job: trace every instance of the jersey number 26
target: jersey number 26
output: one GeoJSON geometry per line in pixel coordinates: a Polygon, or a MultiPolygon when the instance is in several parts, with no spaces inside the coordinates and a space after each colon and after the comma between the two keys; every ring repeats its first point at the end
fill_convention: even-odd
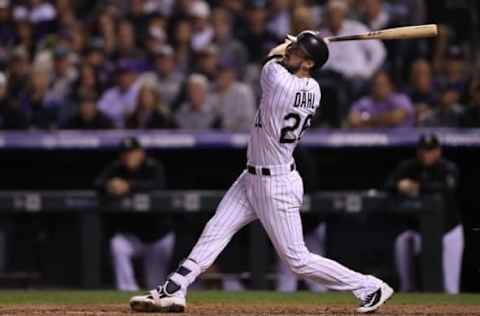
{"type": "Polygon", "coordinates": [[[285,121],[293,123],[292,125],[286,126],[281,129],[280,139],[279,142],[282,143],[293,143],[300,140],[305,130],[310,127],[312,117],[312,113],[306,116],[300,131],[297,137],[295,131],[299,128],[301,124],[301,120],[302,120],[300,115],[296,113],[288,113],[284,118],[285,121]]]}

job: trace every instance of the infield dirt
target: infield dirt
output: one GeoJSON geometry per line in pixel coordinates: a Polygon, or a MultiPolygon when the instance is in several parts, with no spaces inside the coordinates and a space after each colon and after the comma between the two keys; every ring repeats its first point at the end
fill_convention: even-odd
{"type": "MultiPolygon", "coordinates": [[[[242,315],[243,316],[263,316],[270,315],[287,316],[300,315],[304,316],[309,315],[358,315],[353,312],[355,306],[347,304],[324,304],[320,305],[310,304],[226,304],[198,303],[189,305],[187,312],[180,315],[187,316],[203,315],[226,316],[242,315]]],[[[0,316],[15,316],[19,315],[32,316],[68,315],[83,316],[107,316],[130,315],[178,315],[180,314],[144,314],[131,312],[127,306],[123,304],[114,304],[102,305],[96,304],[82,305],[78,304],[68,305],[43,304],[45,305],[20,304],[22,305],[6,305],[0,306],[0,316]]],[[[380,309],[375,315],[381,315],[385,316],[390,315],[433,315],[437,316],[444,315],[453,315],[457,316],[466,315],[471,316],[480,315],[480,305],[411,305],[387,304],[380,309]]]]}

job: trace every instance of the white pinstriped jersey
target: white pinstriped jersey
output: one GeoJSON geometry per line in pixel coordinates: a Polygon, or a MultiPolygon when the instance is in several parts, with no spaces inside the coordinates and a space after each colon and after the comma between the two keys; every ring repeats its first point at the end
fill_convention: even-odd
{"type": "Polygon", "coordinates": [[[266,166],[290,164],[294,161],[292,155],[296,145],[305,131],[310,125],[312,117],[320,105],[321,94],[319,84],[312,78],[301,78],[289,72],[274,59],[265,64],[262,70],[260,80],[262,91],[261,103],[257,112],[255,123],[250,133],[247,155],[249,165],[266,166]]]}

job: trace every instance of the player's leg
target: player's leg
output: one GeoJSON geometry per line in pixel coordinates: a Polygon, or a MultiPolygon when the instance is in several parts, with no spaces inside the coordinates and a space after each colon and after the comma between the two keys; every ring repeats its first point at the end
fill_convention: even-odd
{"type": "Polygon", "coordinates": [[[277,278],[276,290],[280,292],[284,292],[288,293],[297,291],[298,287],[298,279],[297,275],[292,272],[286,262],[279,257],[277,264],[276,270],[277,278]]]}
{"type": "MultiPolygon", "coordinates": [[[[321,222],[313,231],[305,235],[305,242],[306,246],[309,251],[322,257],[326,257],[326,234],[327,226],[325,222],[321,222]]],[[[326,287],[319,283],[309,279],[305,279],[306,285],[308,288],[310,290],[317,293],[327,291],[326,287]]]]}
{"type": "Polygon", "coordinates": [[[189,255],[170,276],[163,286],[151,291],[148,295],[133,297],[130,301],[130,306],[137,311],[183,311],[185,306],[185,298],[188,286],[195,281],[199,274],[207,270],[229,242],[235,233],[252,221],[257,218],[246,196],[246,190],[245,173],[243,173],[232,186],[225,195],[219,205],[214,216],[209,221],[205,227],[199,239],[189,255]]]}
{"type": "Polygon", "coordinates": [[[142,242],[136,237],[131,235],[118,233],[113,236],[110,241],[110,249],[117,289],[124,291],[137,291],[139,288],[134,273],[133,263],[132,261],[134,257],[141,255],[143,248],[142,242]]]}
{"type": "Polygon", "coordinates": [[[398,235],[395,241],[394,249],[395,253],[395,260],[397,272],[399,277],[400,291],[406,292],[416,291],[416,286],[414,268],[414,256],[419,254],[421,250],[421,238],[420,234],[412,230],[406,230],[398,235]]]}
{"type": "Polygon", "coordinates": [[[463,225],[458,225],[445,234],[443,238],[443,270],[445,291],[449,294],[458,294],[460,290],[460,277],[464,244],[463,225]]]}
{"type": "Polygon", "coordinates": [[[332,290],[347,291],[352,291],[355,296],[362,300],[363,304],[357,311],[366,312],[372,311],[379,307],[393,292],[390,287],[377,278],[358,273],[332,260],[310,253],[304,243],[300,216],[299,211],[303,201],[303,183],[297,172],[293,172],[286,176],[270,177],[250,176],[248,196],[275,248],[281,258],[285,261],[292,271],[301,277],[310,279],[320,283],[332,290]]]}
{"type": "Polygon", "coordinates": [[[148,288],[153,288],[162,282],[166,279],[175,244],[175,232],[170,232],[149,246],[144,255],[145,283],[148,288]]]}
{"type": "MultiPolygon", "coordinates": [[[[292,272],[284,261],[280,259],[277,264],[277,291],[284,292],[293,292],[297,290],[298,286],[298,276],[292,272]]],[[[326,223],[322,222],[315,229],[305,236],[305,243],[310,252],[317,254],[321,256],[325,256],[326,232],[326,223]]],[[[326,287],[321,284],[313,281],[309,279],[305,279],[305,283],[310,290],[317,293],[326,291],[326,287]]]]}

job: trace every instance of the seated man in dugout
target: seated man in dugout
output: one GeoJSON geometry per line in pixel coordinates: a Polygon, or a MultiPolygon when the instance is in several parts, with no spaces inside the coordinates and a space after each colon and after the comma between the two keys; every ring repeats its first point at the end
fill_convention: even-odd
{"type": "MultiPolygon", "coordinates": [[[[458,182],[458,171],[455,164],[442,157],[442,149],[438,138],[433,134],[427,134],[421,136],[417,144],[417,157],[407,160],[399,164],[389,177],[386,184],[387,190],[404,197],[416,197],[429,194],[442,194],[446,203],[445,210],[445,225],[442,246],[443,281],[445,292],[449,294],[459,294],[462,259],[464,244],[463,227],[461,223],[455,199],[455,195],[458,182]]],[[[422,237],[417,230],[416,223],[409,223],[404,231],[397,236],[395,243],[395,261],[400,283],[400,291],[409,292],[418,290],[415,280],[414,272],[413,257],[420,254],[422,250],[422,237]]]]}

